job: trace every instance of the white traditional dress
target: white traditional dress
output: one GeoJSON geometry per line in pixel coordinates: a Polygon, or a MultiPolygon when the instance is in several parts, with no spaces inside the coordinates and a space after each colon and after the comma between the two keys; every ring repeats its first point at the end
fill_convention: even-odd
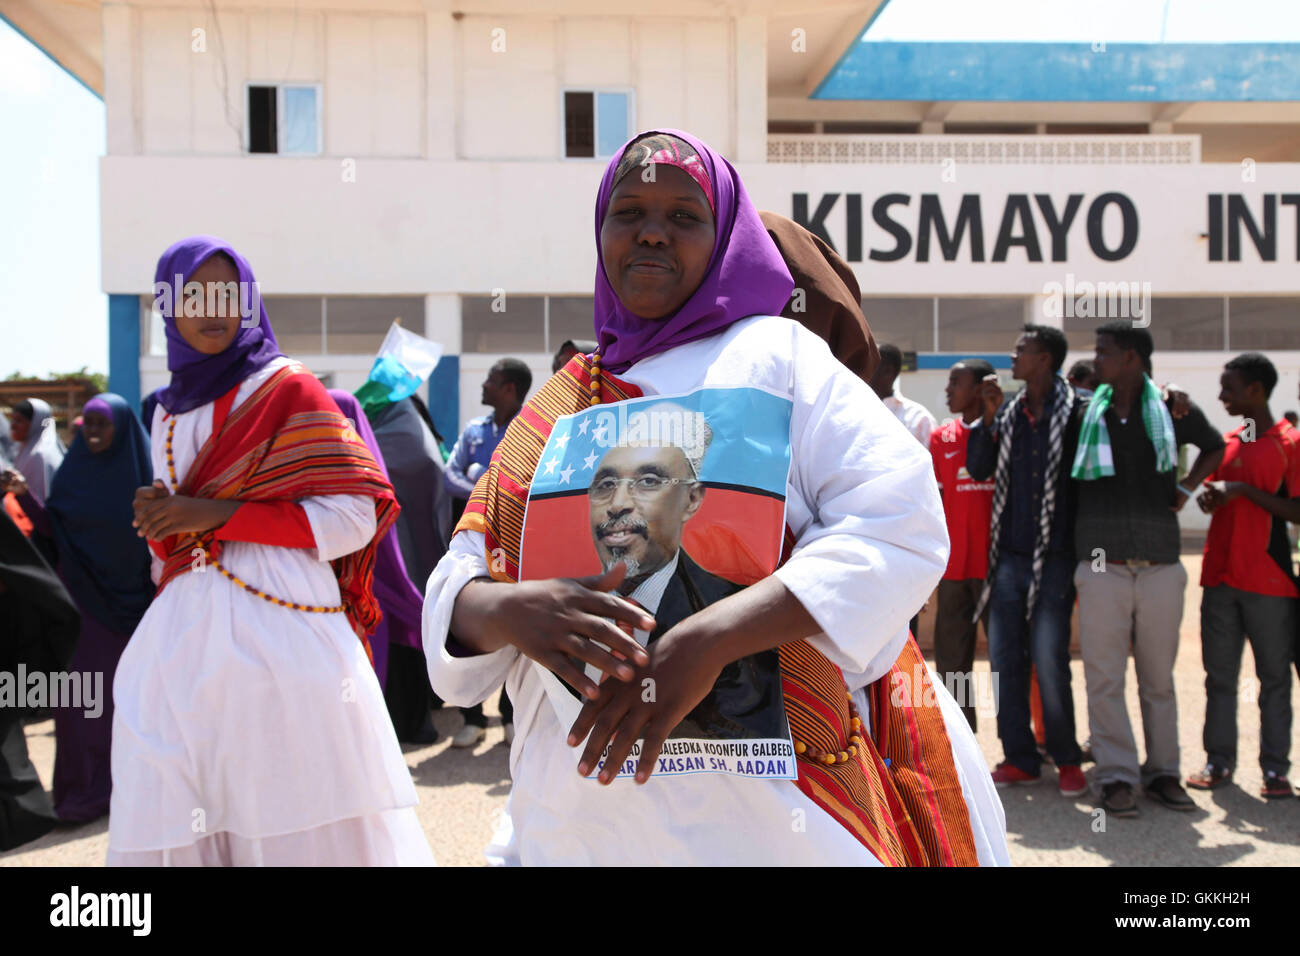
{"type": "MultiPolygon", "coordinates": [[[[793,402],[786,520],[798,540],[792,556],[775,574],[824,629],[808,641],[856,681],[867,684],[888,673],[906,641],[908,620],[936,586],[949,556],[946,526],[929,455],[862,381],[834,358],[821,338],[785,318],[757,316],[737,322],[718,334],[645,358],[617,377],[651,395],[685,393],[704,386],[755,386],[789,396],[793,402]]],[[[623,777],[605,787],[575,770],[582,749],[566,746],[567,726],[562,726],[531,661],[511,645],[489,654],[458,658],[447,651],[446,640],[456,595],[469,580],[488,575],[482,534],[460,533],[426,585],[423,637],[433,689],[451,705],[468,706],[486,699],[504,680],[515,707],[516,736],[511,751],[512,790],[505,815],[487,855],[494,862],[553,865],[875,865],[879,861],[848,831],[789,782],[706,773],[650,778],[643,786],[623,777]]],[[[935,682],[982,865],[1007,864],[1004,815],[982,756],[966,722],[940,682],[935,682]]]]}
{"type": "MultiPolygon", "coordinates": [[[[124,651],[115,676],[109,865],[428,865],[434,860],[413,807],[419,801],[363,646],[343,614],[308,613],[277,606],[247,592],[211,567],[176,576],[154,600],[124,651]]],[[[365,496],[333,495],[301,500],[317,545],[313,550],[228,541],[220,561],[232,574],[270,594],[304,604],[338,606],[339,586],[328,561],[363,548],[377,529],[373,499],[365,496]]],[[[212,430],[214,402],[176,416],[173,449],[177,481],[182,482],[212,430]]],[[[160,405],[151,424],[154,474],[168,476],[165,441],[169,418],[160,405]]],[[[240,383],[234,408],[290,359],[279,357],[240,383]]]]}

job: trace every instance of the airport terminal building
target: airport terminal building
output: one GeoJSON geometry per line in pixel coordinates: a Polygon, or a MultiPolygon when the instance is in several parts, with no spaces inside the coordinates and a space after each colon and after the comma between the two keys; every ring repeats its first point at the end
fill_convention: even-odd
{"type": "Polygon", "coordinates": [[[894,36],[881,0],[733,0],[613,4],[594,0],[227,0],[213,5],[176,0],[64,3],[0,0],[0,13],[106,100],[108,153],[101,161],[103,287],[109,298],[111,388],[133,398],[167,380],[160,320],[151,314],[154,261],[175,238],[198,231],[225,236],[253,262],[280,345],[338,388],[359,386],[392,319],[441,343],[446,352],[429,385],[429,405],[445,434],[479,413],[478,384],[497,357],[516,354],[543,376],[563,339],[592,337],[593,201],[606,159],[633,131],[663,125],[691,130],[734,160],[758,206],[795,217],[832,242],[856,270],[875,335],[918,355],[901,388],[942,418],[946,368],[963,355],[991,357],[999,368],[1024,321],[1061,324],[1077,357],[1090,354],[1097,321],[1128,315],[1151,322],[1157,380],[1182,383],[1225,431],[1231,425],[1216,400],[1218,372],[1229,352],[1267,350],[1282,371],[1274,412],[1300,406],[1300,37],[1278,37],[1237,4],[1218,42],[1180,41],[1177,19],[1125,36],[1082,40],[934,42],[894,36]]]}

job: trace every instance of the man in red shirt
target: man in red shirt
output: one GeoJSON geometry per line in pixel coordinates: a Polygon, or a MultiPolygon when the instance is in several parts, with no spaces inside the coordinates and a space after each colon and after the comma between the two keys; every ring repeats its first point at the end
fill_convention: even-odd
{"type": "Polygon", "coordinates": [[[1204,589],[1201,613],[1203,662],[1206,670],[1207,707],[1203,738],[1208,760],[1204,770],[1188,779],[1188,786],[1209,790],[1230,781],[1236,763],[1238,678],[1244,640],[1250,640],[1260,686],[1260,762],[1264,780],[1260,795],[1270,799],[1294,796],[1287,777],[1292,723],[1290,667],[1294,659],[1297,621],[1297,590],[1285,521],[1300,521],[1300,437],[1286,420],[1274,420],[1267,402],[1278,378],[1274,365],[1261,353],[1245,353],[1225,364],[1219,397],[1229,414],[1244,416],[1244,425],[1228,434],[1225,456],[1198,502],[1202,510],[1213,514],[1204,554],[1201,583],[1204,589]]]}
{"type": "MultiPolygon", "coordinates": [[[[966,450],[970,426],[980,418],[983,410],[979,385],[986,376],[995,374],[990,363],[968,358],[952,366],[946,391],[948,410],[959,418],[948,420],[931,434],[929,443],[936,476],[942,495],[951,547],[949,564],[938,587],[934,653],[936,671],[961,707],[973,731],[976,725],[973,667],[978,629],[973,617],[986,576],[994,481],[974,481],[966,469],[966,450]]],[[[982,617],[987,633],[987,608],[982,617]]]]}

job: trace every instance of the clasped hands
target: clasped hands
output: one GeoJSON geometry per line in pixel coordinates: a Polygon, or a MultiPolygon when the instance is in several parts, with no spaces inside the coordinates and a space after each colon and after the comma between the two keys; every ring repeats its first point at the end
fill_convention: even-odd
{"type": "Polygon", "coordinates": [[[545,666],[586,698],[566,740],[572,748],[588,740],[578,763],[578,773],[586,777],[598,763],[607,746],[611,748],[598,777],[601,784],[611,783],[639,738],[643,743],[635,774],[637,784],[648,780],[667,736],[710,691],[725,663],[707,653],[708,642],[691,633],[686,621],[668,630],[647,650],[614,622],[650,632],[657,626],[650,614],[613,593],[625,578],[626,567],[621,562],[600,576],[578,579],[556,579],[528,582],[501,588],[496,618],[511,632],[505,638],[529,658],[545,666]],[[602,672],[599,681],[592,681],[583,670],[587,663],[602,672]]]}
{"type": "Polygon", "coordinates": [[[133,502],[134,519],[132,524],[137,530],[137,536],[160,542],[171,535],[189,533],[198,534],[220,526],[231,517],[240,505],[239,501],[199,498],[172,494],[159,478],[152,485],[137,488],[133,502]]]}

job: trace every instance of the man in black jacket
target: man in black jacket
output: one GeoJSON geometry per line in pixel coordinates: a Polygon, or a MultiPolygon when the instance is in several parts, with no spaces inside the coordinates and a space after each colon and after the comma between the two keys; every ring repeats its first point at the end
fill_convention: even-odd
{"type": "Polygon", "coordinates": [[[1006,758],[992,773],[997,787],[1039,782],[1041,759],[1030,725],[1029,692],[1031,666],[1036,670],[1042,697],[1047,749],[1058,769],[1058,789],[1063,796],[1078,797],[1087,792],[1076,735],[1069,658],[1070,620],[1074,597],[1073,527],[1077,489],[1071,474],[1085,402],[1059,374],[1069,346],[1061,329],[1027,324],[1012,353],[1012,374],[1026,385],[1006,403],[994,377],[983,384],[984,413],[969,434],[966,467],[974,480],[995,480],[988,575],[975,616],[988,606],[990,666],[997,679],[998,730],[1006,758]]]}

